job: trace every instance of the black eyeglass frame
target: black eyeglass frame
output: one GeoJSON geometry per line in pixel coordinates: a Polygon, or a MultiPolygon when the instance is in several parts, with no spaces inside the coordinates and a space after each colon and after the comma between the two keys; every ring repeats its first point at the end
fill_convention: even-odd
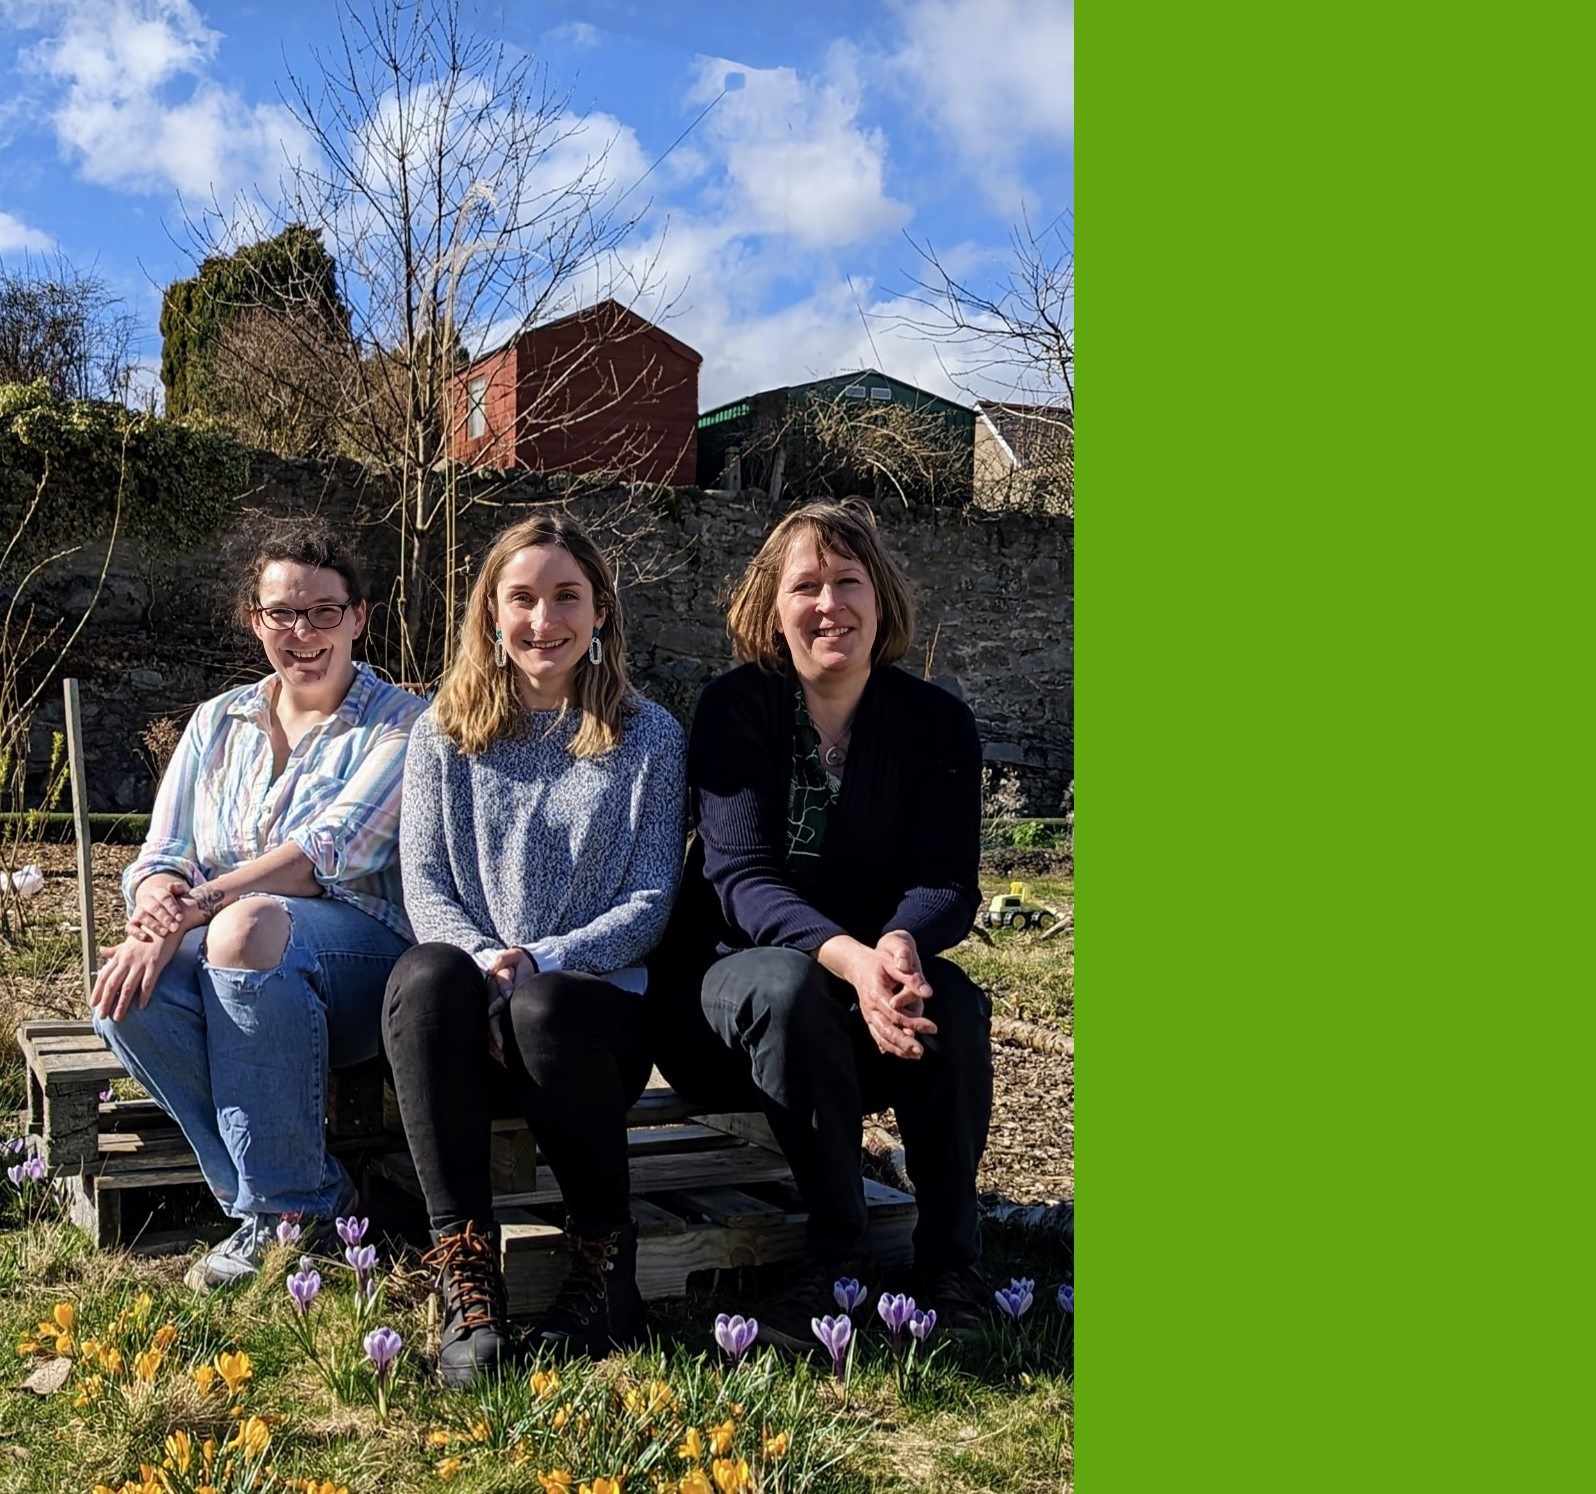
{"type": "Polygon", "coordinates": [[[266,628],[273,631],[291,632],[296,628],[300,618],[304,618],[314,631],[332,631],[341,625],[349,608],[359,604],[351,600],[341,603],[319,603],[307,608],[295,608],[284,605],[270,607],[254,606],[252,610],[266,628]],[[310,613],[337,608],[339,615],[337,622],[327,626],[318,625],[311,618],[310,613]],[[270,621],[268,613],[292,613],[294,618],[286,625],[270,621]]]}

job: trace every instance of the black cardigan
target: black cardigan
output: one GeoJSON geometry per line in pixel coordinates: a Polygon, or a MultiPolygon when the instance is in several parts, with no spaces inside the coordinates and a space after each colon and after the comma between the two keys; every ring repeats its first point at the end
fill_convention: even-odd
{"type": "MultiPolygon", "coordinates": [[[[691,811],[702,847],[702,869],[729,927],[721,931],[720,951],[751,946],[787,946],[809,952],[841,932],[872,945],[889,929],[911,932],[923,957],[948,949],[969,931],[978,905],[981,748],[972,711],[952,694],[890,666],[873,669],[856,713],[839,800],[830,813],[818,871],[822,892],[807,901],[795,891],[786,868],[786,826],[792,765],[795,676],[790,667],[778,675],[747,664],[712,681],[702,693],[689,738],[688,777],[691,811]]],[[[687,873],[695,873],[700,857],[693,855],[687,873]]]]}

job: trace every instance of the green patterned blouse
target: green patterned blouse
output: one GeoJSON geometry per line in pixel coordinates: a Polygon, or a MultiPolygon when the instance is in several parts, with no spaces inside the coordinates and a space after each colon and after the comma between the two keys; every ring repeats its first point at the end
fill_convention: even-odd
{"type": "Polygon", "coordinates": [[[837,801],[841,785],[840,778],[829,771],[822,760],[819,735],[810,717],[801,685],[796,689],[795,706],[793,769],[789,789],[789,809],[787,825],[787,865],[797,880],[806,881],[818,873],[819,856],[825,837],[829,812],[837,801]]]}

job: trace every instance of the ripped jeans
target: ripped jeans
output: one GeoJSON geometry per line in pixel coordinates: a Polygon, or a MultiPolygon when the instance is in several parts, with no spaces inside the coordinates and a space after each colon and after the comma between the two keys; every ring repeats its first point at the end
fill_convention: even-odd
{"type": "Polygon", "coordinates": [[[267,971],[213,967],[204,956],[204,929],[191,930],[161,974],[147,1007],[130,1009],[119,1023],[96,1017],[95,1028],[130,1072],[181,1128],[215,1197],[230,1216],[303,1213],[324,1218],[349,1205],[354,1190],[342,1166],[326,1149],[326,1072],[376,1056],[384,990],[391,968],[409,944],[371,916],[338,899],[271,896],[290,915],[291,931],[280,965],[267,971]]]}

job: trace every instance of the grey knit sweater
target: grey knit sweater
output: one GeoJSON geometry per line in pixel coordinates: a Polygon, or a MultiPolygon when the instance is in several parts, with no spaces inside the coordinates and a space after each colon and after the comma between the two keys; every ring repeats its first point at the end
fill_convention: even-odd
{"type": "Polygon", "coordinates": [[[643,960],[665,929],[679,878],[685,836],[684,735],[668,711],[639,699],[617,747],[602,758],[575,759],[568,750],[579,724],[579,713],[533,712],[526,736],[495,742],[482,756],[468,756],[438,730],[430,709],[414,724],[407,753],[400,839],[405,906],[418,940],[452,943],[483,962],[502,949],[524,948],[542,970],[566,969],[593,974],[640,994],[646,983],[643,960]]]}

